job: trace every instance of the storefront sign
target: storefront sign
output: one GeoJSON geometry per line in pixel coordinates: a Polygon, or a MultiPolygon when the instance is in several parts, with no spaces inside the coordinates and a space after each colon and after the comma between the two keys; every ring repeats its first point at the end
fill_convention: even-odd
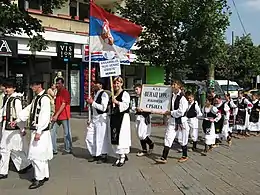
{"type": "Polygon", "coordinates": [[[61,42],[57,42],[57,54],[58,58],[62,59],[63,61],[67,62],[74,58],[74,44],[72,43],[61,42]]]}
{"type": "Polygon", "coordinates": [[[139,107],[144,110],[151,111],[160,112],[164,112],[170,109],[170,107],[172,92],[171,86],[147,85],[143,85],[141,96],[141,99],[139,107]]]}
{"type": "Polygon", "coordinates": [[[99,62],[100,66],[100,75],[103,79],[103,77],[118,76],[122,74],[121,73],[120,60],[118,59],[114,59],[112,60],[108,60],[99,62]]]}
{"type": "Polygon", "coordinates": [[[11,40],[1,39],[0,37],[0,56],[8,56],[17,57],[18,53],[18,41],[16,40],[11,40]]]}

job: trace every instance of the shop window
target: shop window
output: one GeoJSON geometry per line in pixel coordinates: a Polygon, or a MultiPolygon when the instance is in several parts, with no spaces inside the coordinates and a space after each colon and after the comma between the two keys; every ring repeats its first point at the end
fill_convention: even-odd
{"type": "Polygon", "coordinates": [[[79,18],[80,20],[84,20],[85,18],[89,18],[89,5],[88,4],[80,3],[79,4],[79,18]]]}

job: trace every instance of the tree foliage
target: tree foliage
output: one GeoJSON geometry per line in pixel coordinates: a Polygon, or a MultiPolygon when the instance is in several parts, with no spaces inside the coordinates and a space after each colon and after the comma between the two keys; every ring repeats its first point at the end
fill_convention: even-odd
{"type": "Polygon", "coordinates": [[[126,0],[126,6],[120,9],[122,16],[130,19],[134,22],[143,26],[144,30],[137,45],[140,48],[137,52],[141,59],[149,62],[153,65],[165,66],[168,71],[176,78],[184,78],[187,76],[197,78],[205,79],[207,71],[207,67],[218,62],[222,52],[221,48],[224,43],[224,33],[229,23],[229,8],[226,0],[140,0],[126,0]]]}
{"type": "Polygon", "coordinates": [[[235,41],[233,46],[229,44],[225,44],[225,53],[224,57],[221,62],[217,64],[216,69],[216,77],[219,79],[225,79],[229,78],[230,80],[234,80],[241,84],[241,86],[250,86],[251,78],[255,78],[260,72],[260,46],[254,45],[250,35],[246,35],[241,37],[236,37],[235,41]]]}
{"type": "MultiPolygon", "coordinates": [[[[19,8],[13,1],[7,0],[2,0],[0,3],[0,36],[12,35],[16,34],[20,34],[24,33],[27,34],[30,39],[29,44],[31,51],[39,51],[47,49],[47,41],[42,37],[41,33],[43,33],[44,29],[41,24],[41,21],[37,19],[32,17],[27,11],[23,9],[19,9],[19,8]]],[[[52,9],[59,8],[67,1],[65,0],[41,0],[42,4],[43,13],[52,13],[52,9]]]]}

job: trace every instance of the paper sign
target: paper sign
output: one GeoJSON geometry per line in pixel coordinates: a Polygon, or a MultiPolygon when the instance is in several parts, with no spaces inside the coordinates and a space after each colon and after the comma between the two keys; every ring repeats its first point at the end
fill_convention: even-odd
{"type": "Polygon", "coordinates": [[[153,85],[143,85],[141,96],[141,99],[139,107],[144,110],[148,110],[158,112],[164,112],[170,109],[171,98],[172,94],[172,90],[171,86],[153,85]]]}
{"type": "Polygon", "coordinates": [[[103,77],[118,76],[122,74],[121,73],[120,60],[118,59],[115,59],[111,60],[101,61],[99,62],[100,66],[100,75],[103,79],[103,77]]]}

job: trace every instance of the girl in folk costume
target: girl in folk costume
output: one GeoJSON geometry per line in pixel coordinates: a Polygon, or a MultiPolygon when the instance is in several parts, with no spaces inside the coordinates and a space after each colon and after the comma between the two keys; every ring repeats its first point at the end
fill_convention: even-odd
{"type": "Polygon", "coordinates": [[[229,93],[225,94],[225,96],[226,102],[230,109],[230,114],[228,124],[229,122],[229,126],[228,131],[225,131],[226,134],[224,135],[227,140],[229,147],[232,143],[232,130],[235,124],[235,120],[237,113],[237,106],[231,98],[229,93]]]}
{"type": "Polygon", "coordinates": [[[88,131],[86,136],[86,140],[87,148],[90,153],[92,157],[88,162],[92,162],[97,161],[97,164],[101,164],[107,161],[108,145],[107,123],[107,121],[108,115],[107,117],[108,107],[109,97],[107,93],[103,90],[103,85],[104,87],[103,81],[100,79],[95,82],[93,89],[94,88],[95,93],[94,100],[92,97],[87,100],[88,104],[92,105],[93,111],[93,115],[92,120],[88,126],[87,129],[88,131]]]}
{"type": "Polygon", "coordinates": [[[27,152],[28,148],[25,136],[26,134],[24,128],[26,123],[20,123],[14,127],[10,126],[11,122],[16,120],[18,115],[22,110],[22,106],[21,95],[15,92],[16,88],[15,89],[15,84],[12,80],[5,82],[7,83],[3,85],[6,87],[7,99],[2,109],[0,110],[1,114],[1,118],[3,123],[2,130],[2,137],[0,147],[0,156],[2,157],[0,161],[0,179],[6,179],[8,175],[10,156],[19,173],[25,173],[29,168],[33,168],[30,162],[27,158],[27,152]]]}
{"type": "Polygon", "coordinates": [[[202,116],[202,114],[199,106],[197,102],[195,101],[194,100],[194,95],[190,92],[186,92],[186,94],[185,94],[189,104],[188,107],[188,111],[187,109],[186,115],[188,119],[188,122],[190,130],[191,136],[193,143],[193,145],[190,151],[195,151],[197,150],[198,132],[198,117],[202,116]]]}
{"type": "Polygon", "coordinates": [[[181,89],[183,85],[180,81],[177,80],[172,82],[172,86],[173,94],[171,103],[171,107],[170,111],[167,111],[163,114],[170,116],[168,123],[168,126],[166,130],[164,141],[164,149],[161,158],[157,159],[157,163],[163,163],[163,164],[167,163],[167,159],[170,149],[177,134],[178,134],[178,140],[182,147],[182,157],[177,161],[180,162],[184,162],[188,160],[187,152],[188,152],[187,148],[189,133],[189,126],[185,114],[188,108],[188,102],[187,100],[181,92],[181,89]]]}
{"type": "Polygon", "coordinates": [[[134,98],[134,102],[132,104],[131,109],[135,112],[136,118],[136,126],[138,138],[139,138],[142,149],[142,151],[138,152],[137,155],[139,157],[143,156],[147,154],[151,154],[154,147],[154,143],[153,142],[150,138],[151,132],[151,115],[150,117],[151,112],[144,111],[138,107],[140,103],[140,98],[142,87],[142,85],[140,84],[136,84],[134,88],[135,88],[135,92],[137,96],[137,97],[134,98]],[[149,150],[147,150],[147,145],[149,146],[149,150]]]}
{"type": "Polygon", "coordinates": [[[239,136],[241,137],[248,136],[248,134],[246,132],[248,126],[249,120],[249,115],[248,113],[252,107],[252,103],[246,98],[244,97],[244,93],[243,91],[239,91],[238,94],[238,99],[237,104],[238,110],[236,118],[236,127],[238,135],[239,136]]]}
{"type": "Polygon", "coordinates": [[[217,107],[218,111],[221,115],[221,116],[220,120],[216,121],[215,122],[215,127],[216,139],[216,143],[214,144],[218,144],[221,143],[221,140],[219,140],[223,138],[227,139],[227,136],[226,137],[224,136],[229,134],[228,133],[229,126],[228,122],[230,114],[230,109],[226,102],[224,103],[219,95],[216,95],[214,99],[215,107],[217,107]]]}
{"type": "Polygon", "coordinates": [[[260,127],[260,119],[259,115],[260,111],[260,102],[258,98],[258,96],[255,92],[253,95],[252,93],[252,105],[253,105],[250,113],[249,120],[249,125],[248,129],[250,132],[254,132],[258,133],[255,135],[259,135],[260,127]]]}
{"type": "Polygon", "coordinates": [[[131,136],[130,117],[129,113],[130,107],[130,97],[129,93],[128,93],[122,89],[123,84],[123,80],[121,77],[117,77],[113,80],[113,84],[115,95],[116,96],[112,97],[111,110],[110,124],[111,132],[111,142],[114,153],[118,154],[118,159],[114,162],[113,166],[117,166],[119,167],[123,166],[128,159],[126,155],[130,152],[131,140],[131,136]]]}
{"type": "Polygon", "coordinates": [[[221,115],[218,111],[218,109],[211,103],[213,102],[212,97],[208,97],[205,103],[205,105],[202,109],[203,119],[202,128],[205,135],[205,148],[203,152],[201,154],[205,156],[207,155],[208,151],[212,149],[212,147],[215,143],[216,139],[215,128],[215,122],[219,121],[221,119],[221,115]]]}

